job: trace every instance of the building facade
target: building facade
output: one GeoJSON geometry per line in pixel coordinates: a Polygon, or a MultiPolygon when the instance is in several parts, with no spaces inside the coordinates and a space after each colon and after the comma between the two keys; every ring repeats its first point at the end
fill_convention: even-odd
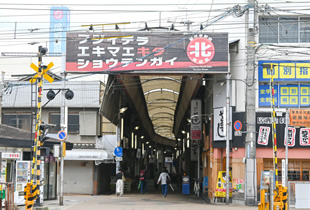
{"type": "MultiPolygon", "coordinates": [[[[113,131],[113,126],[104,126],[110,123],[102,118],[99,113],[99,109],[102,98],[104,87],[100,81],[71,81],[66,83],[66,88],[74,92],[74,96],[72,100],[65,100],[67,129],[67,141],[73,143],[73,149],[67,152],[64,163],[64,193],[96,194],[108,191],[107,184],[104,185],[104,180],[108,181],[108,178],[99,180],[98,176],[103,176],[103,167],[106,173],[110,175],[109,164],[113,163],[112,151],[96,147],[96,140],[101,136],[107,134],[115,134],[115,127],[113,131]],[[97,153],[101,153],[96,157],[90,154],[97,153]],[[85,154],[78,157],[79,153],[85,154]],[[98,164],[94,163],[99,160],[98,164]],[[99,164],[104,162],[105,164],[99,164]]],[[[31,87],[29,83],[25,82],[10,82],[9,87],[4,94],[3,100],[2,119],[2,123],[25,130],[31,131],[31,87]]],[[[42,123],[56,125],[49,128],[48,135],[57,139],[57,134],[60,130],[60,118],[61,94],[57,95],[54,99],[48,102],[46,95],[48,91],[53,90],[56,94],[60,86],[59,82],[56,81],[51,84],[44,84],[44,88],[42,96],[42,123]]],[[[57,188],[59,169],[59,163],[58,158],[53,155],[55,151],[51,150],[49,155],[46,155],[44,160],[45,182],[50,184],[44,186],[45,194],[44,199],[57,199],[57,188]]],[[[24,149],[25,154],[22,160],[31,160],[30,149],[24,149]]]]}

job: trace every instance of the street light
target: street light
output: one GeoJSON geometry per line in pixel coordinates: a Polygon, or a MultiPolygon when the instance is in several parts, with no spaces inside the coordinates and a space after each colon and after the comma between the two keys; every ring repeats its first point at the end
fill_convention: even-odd
{"type": "Polygon", "coordinates": [[[122,107],[120,110],[120,112],[121,114],[125,112],[128,108],[129,107],[122,107]]]}

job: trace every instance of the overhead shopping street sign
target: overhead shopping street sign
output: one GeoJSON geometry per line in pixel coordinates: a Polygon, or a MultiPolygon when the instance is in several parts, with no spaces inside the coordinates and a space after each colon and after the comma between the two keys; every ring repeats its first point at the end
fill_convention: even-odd
{"type": "Polygon", "coordinates": [[[202,32],[198,33],[168,32],[120,32],[116,33],[110,32],[97,32],[91,33],[79,32],[67,33],[66,67],[66,71],[71,72],[120,72],[146,74],[169,73],[183,74],[194,73],[228,73],[228,33],[212,33],[202,32]]]}

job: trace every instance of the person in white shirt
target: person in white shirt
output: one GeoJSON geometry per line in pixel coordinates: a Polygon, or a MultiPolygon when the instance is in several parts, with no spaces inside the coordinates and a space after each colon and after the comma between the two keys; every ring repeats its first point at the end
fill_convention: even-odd
{"type": "Polygon", "coordinates": [[[165,168],[160,175],[158,180],[157,183],[158,185],[160,181],[161,185],[162,185],[162,192],[164,197],[166,197],[168,192],[168,184],[170,184],[170,180],[171,180],[167,170],[165,168]]]}

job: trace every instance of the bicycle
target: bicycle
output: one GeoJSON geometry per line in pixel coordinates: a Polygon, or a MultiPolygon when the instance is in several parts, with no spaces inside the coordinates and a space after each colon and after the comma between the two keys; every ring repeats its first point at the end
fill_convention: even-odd
{"type": "Polygon", "coordinates": [[[193,179],[194,181],[194,189],[193,189],[195,196],[200,197],[200,183],[199,179],[193,179]]]}

